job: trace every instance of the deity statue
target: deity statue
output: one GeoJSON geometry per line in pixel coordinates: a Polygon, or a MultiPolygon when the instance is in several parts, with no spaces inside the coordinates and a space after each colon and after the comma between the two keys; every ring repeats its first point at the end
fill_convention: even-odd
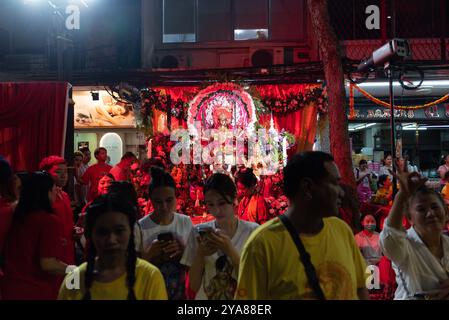
{"type": "Polygon", "coordinates": [[[218,129],[218,139],[219,151],[222,157],[221,162],[223,171],[226,171],[226,169],[235,164],[235,151],[233,139],[233,132],[231,127],[232,119],[232,112],[230,104],[225,104],[216,107],[213,112],[214,122],[214,129],[218,129]]]}
{"type": "Polygon", "coordinates": [[[229,104],[228,104],[216,107],[214,111],[213,112],[214,124],[214,128],[217,129],[224,131],[230,129],[230,125],[232,121],[232,111],[229,104]]]}

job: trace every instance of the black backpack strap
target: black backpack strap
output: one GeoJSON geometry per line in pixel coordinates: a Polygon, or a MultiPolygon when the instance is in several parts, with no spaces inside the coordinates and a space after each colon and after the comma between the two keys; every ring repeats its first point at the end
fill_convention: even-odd
{"type": "Polygon", "coordinates": [[[308,280],[309,284],[312,288],[316,295],[319,300],[326,300],[325,296],[320,285],[315,269],[311,261],[309,253],[306,250],[302,242],[298,233],[293,226],[289,220],[285,215],[280,215],[279,218],[284,225],[288,231],[298,250],[302,264],[304,265],[305,270],[308,280]]]}

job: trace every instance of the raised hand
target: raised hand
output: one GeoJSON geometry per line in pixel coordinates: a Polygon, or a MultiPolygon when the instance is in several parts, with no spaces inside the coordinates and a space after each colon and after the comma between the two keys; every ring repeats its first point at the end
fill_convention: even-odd
{"type": "Polygon", "coordinates": [[[408,172],[407,166],[401,166],[399,159],[396,159],[396,163],[397,173],[395,173],[389,170],[391,174],[395,176],[400,185],[400,191],[407,195],[411,195],[419,188],[424,185],[428,178],[422,177],[418,172],[408,172]]]}

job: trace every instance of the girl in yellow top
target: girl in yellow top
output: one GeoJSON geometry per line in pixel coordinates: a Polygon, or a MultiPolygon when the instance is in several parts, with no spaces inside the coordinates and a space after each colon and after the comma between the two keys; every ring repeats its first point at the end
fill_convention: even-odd
{"type": "Polygon", "coordinates": [[[446,204],[449,204],[449,171],[447,172],[446,172],[444,176],[444,180],[445,184],[441,192],[441,194],[446,204]]]}
{"type": "Polygon", "coordinates": [[[159,270],[151,264],[136,257],[133,229],[136,222],[137,208],[115,193],[108,193],[97,198],[87,209],[86,220],[86,235],[88,243],[88,261],[68,274],[60,289],[59,298],[61,300],[167,300],[167,295],[163,278],[159,270]]]}
{"type": "Polygon", "coordinates": [[[390,204],[392,200],[392,184],[388,175],[380,175],[378,181],[378,189],[374,199],[373,202],[377,204],[386,205],[390,204]]]}

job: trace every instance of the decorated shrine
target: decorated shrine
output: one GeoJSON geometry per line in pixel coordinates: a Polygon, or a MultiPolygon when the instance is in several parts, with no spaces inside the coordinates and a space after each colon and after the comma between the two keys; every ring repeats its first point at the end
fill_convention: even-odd
{"type": "MultiPolygon", "coordinates": [[[[149,162],[163,166],[171,173],[177,183],[178,211],[206,219],[202,190],[204,179],[214,172],[222,172],[232,176],[241,168],[251,168],[258,179],[258,191],[269,203],[273,216],[285,211],[287,200],[282,196],[281,177],[281,170],[289,155],[313,148],[316,131],[318,113],[327,113],[326,90],[319,84],[308,84],[250,85],[230,82],[216,83],[200,86],[166,87],[151,87],[141,91],[141,103],[136,111],[137,126],[145,133],[147,140],[149,162]]],[[[137,189],[141,191],[141,206],[151,206],[143,201],[149,180],[144,170],[136,168],[134,178],[137,189]]]]}

